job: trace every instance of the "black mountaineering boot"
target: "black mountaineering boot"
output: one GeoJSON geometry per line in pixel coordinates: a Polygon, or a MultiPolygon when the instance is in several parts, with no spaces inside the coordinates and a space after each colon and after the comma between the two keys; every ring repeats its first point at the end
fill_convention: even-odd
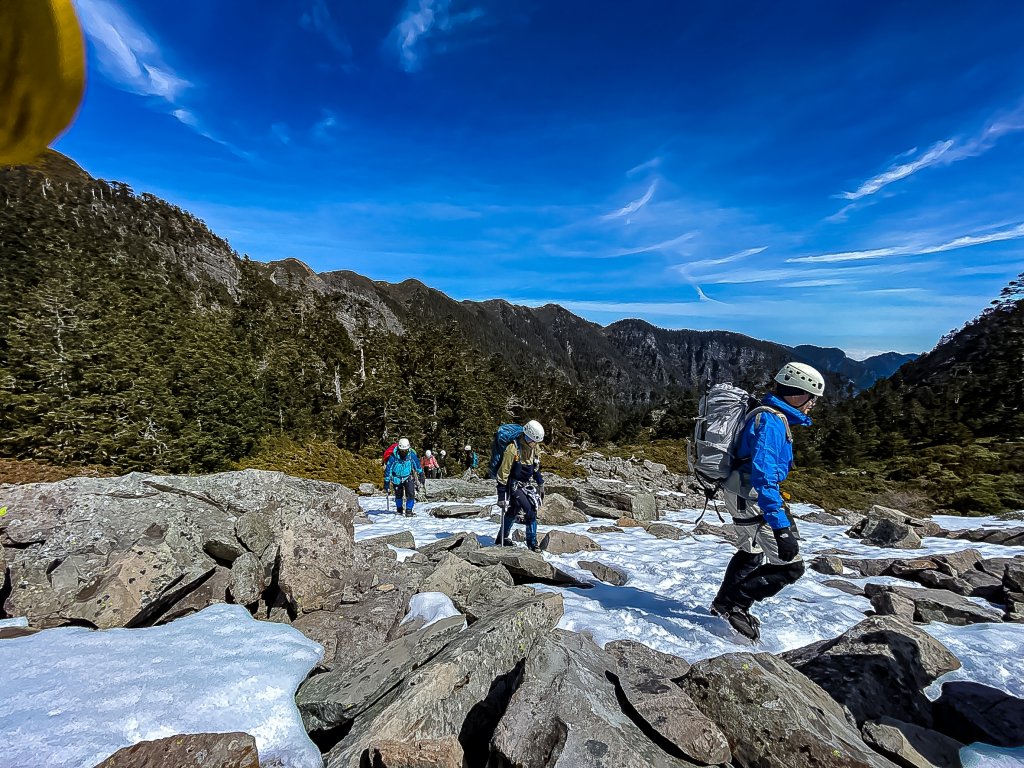
{"type": "Polygon", "coordinates": [[[726,617],[732,627],[740,634],[756,643],[760,638],[760,623],[758,619],[750,614],[748,610],[741,608],[737,606],[730,609],[726,617]]]}

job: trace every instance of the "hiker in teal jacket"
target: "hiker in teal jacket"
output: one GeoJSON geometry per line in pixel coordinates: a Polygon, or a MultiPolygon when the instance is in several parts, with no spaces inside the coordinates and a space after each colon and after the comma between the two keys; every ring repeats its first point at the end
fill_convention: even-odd
{"type": "Polygon", "coordinates": [[[384,471],[385,492],[389,493],[393,485],[395,496],[396,514],[400,515],[413,516],[416,498],[417,478],[421,487],[425,487],[425,476],[417,455],[411,448],[408,438],[400,438],[396,449],[389,458],[384,471]],[[406,499],[406,505],[403,513],[403,495],[406,499]]]}
{"type": "Polygon", "coordinates": [[[726,618],[737,631],[755,641],[760,638],[759,620],[749,612],[753,603],[773,596],[803,575],[806,566],[799,556],[798,534],[779,487],[793,466],[792,426],[810,426],[812,422],[808,414],[824,390],[824,379],[816,369],[802,363],[788,363],[777,373],[775,392],[766,394],[760,403],[769,409],[749,417],[741,432],[735,453],[738,462],[723,487],[726,506],[736,530],[738,550],[729,563],[720,589],[711,606],[713,612],[726,618]]]}

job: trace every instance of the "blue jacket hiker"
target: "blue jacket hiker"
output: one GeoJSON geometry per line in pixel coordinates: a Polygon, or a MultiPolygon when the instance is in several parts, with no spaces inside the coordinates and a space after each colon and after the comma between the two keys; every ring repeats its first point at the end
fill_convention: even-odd
{"type": "Polygon", "coordinates": [[[734,629],[754,641],[760,638],[759,620],[748,612],[753,604],[773,596],[803,575],[806,566],[799,556],[798,533],[780,487],[793,465],[792,426],[810,426],[812,422],[808,414],[824,390],[824,379],[816,369],[801,363],[788,363],[775,376],[775,391],[764,396],[760,405],[768,408],[749,416],[740,434],[735,452],[737,463],[723,487],[726,507],[736,528],[738,550],[728,564],[722,584],[711,606],[712,612],[727,618],[734,629]]]}
{"type": "Polygon", "coordinates": [[[401,438],[398,443],[397,447],[388,460],[384,470],[385,493],[390,493],[391,487],[394,486],[396,514],[400,515],[413,516],[416,497],[417,479],[421,487],[425,487],[425,477],[417,454],[411,449],[409,439],[401,438]],[[406,499],[405,508],[403,512],[403,495],[406,499]]]}
{"type": "Polygon", "coordinates": [[[495,541],[498,545],[515,546],[509,538],[512,526],[517,521],[526,524],[526,546],[532,551],[538,551],[537,534],[537,515],[544,497],[544,480],[540,470],[540,444],[544,438],[544,429],[539,422],[533,420],[524,425],[522,435],[508,444],[504,451],[500,465],[496,473],[498,504],[503,513],[502,526],[495,541]]]}

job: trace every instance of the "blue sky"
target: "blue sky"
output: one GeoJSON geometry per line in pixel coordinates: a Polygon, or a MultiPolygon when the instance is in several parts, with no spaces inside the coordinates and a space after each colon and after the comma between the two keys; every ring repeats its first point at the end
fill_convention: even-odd
{"type": "Polygon", "coordinates": [[[546,0],[292,0],[176,0],[75,0],[89,44],[89,83],[79,119],[56,145],[94,174],[155,193],[192,211],[253,260],[297,257],[319,272],[346,268],[390,283],[414,277],[458,299],[502,298],[532,306],[554,301],[600,324],[635,316],[668,328],[726,329],[784,343],[840,346],[856,357],[886,350],[921,352],[983,309],[1024,263],[1024,6],[1003,2],[773,3],[647,1],[623,4],[546,0]]]}

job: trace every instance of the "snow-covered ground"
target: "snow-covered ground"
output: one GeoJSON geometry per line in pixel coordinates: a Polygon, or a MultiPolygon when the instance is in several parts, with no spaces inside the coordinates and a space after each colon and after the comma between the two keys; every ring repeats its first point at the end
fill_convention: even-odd
{"type": "Polygon", "coordinates": [[[284,768],[321,768],[321,754],[307,736],[294,701],[294,691],[323,654],[323,648],[287,625],[254,620],[243,606],[219,604],[169,624],[151,628],[96,631],[77,627],[58,628],[2,641],[4,658],[0,671],[0,768],[93,766],[124,746],[181,733],[246,731],[255,738],[261,761],[277,760],[284,768]]]}
{"type": "MultiPolygon", "coordinates": [[[[544,557],[572,575],[595,584],[591,589],[537,587],[562,592],[566,607],[560,628],[589,633],[600,646],[617,639],[630,639],[694,661],[738,650],[753,650],[777,653],[838,636],[862,620],[871,603],[865,598],[851,595],[823,583],[840,577],[823,575],[809,569],[799,582],[754,608],[762,621],[762,640],[755,647],[707,610],[735,548],[721,537],[691,534],[700,511],[684,508],[664,514],[664,521],[675,524],[685,535],[679,540],[659,539],[639,528],[624,529],[622,533],[587,533],[588,528],[612,523],[606,519],[556,528],[587,535],[602,546],[602,551],[544,557]],[[627,584],[618,588],[596,581],[589,572],[578,567],[579,560],[594,560],[621,568],[629,577],[627,584]]],[[[1024,698],[1024,624],[984,624],[961,627],[932,623],[923,628],[952,649],[964,667],[943,677],[927,693],[934,698],[945,680],[970,679],[1024,698]]],[[[827,549],[841,549],[856,558],[911,557],[976,549],[986,558],[1021,555],[1024,549],[940,538],[925,538],[919,551],[884,550],[845,536],[846,527],[800,522],[801,552],[807,560],[827,549]]],[[[418,547],[460,531],[474,531],[482,544],[492,544],[498,525],[482,519],[437,519],[426,514],[436,503],[417,503],[415,518],[398,518],[386,511],[384,497],[367,497],[359,501],[374,524],[356,526],[357,541],[411,529],[418,547]]],[[[964,753],[964,765],[983,766],[1024,765],[1024,750],[998,751],[964,753]]],[[[1021,526],[1021,522],[987,518],[935,517],[936,522],[948,529],[1021,526]]],[[[900,583],[898,579],[879,577],[854,582],[900,583]]],[[[717,526],[722,523],[710,509],[703,520],[717,526]]],[[[809,505],[793,505],[797,515],[817,510],[809,505]]],[[[496,504],[496,496],[476,500],[480,504],[496,504]]],[[[539,525],[539,538],[553,527],[539,525]]]]}

